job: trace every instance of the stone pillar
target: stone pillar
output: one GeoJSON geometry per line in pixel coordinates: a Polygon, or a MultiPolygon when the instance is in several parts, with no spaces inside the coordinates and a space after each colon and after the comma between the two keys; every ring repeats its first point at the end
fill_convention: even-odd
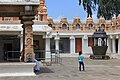
{"type": "Polygon", "coordinates": [[[59,50],[59,40],[60,38],[59,37],[55,37],[55,49],[56,51],[59,50]]]}
{"type": "Polygon", "coordinates": [[[72,36],[70,38],[70,52],[71,54],[75,53],[75,38],[76,37],[72,36]]]}
{"type": "Polygon", "coordinates": [[[112,47],[113,53],[116,53],[115,41],[115,38],[112,38],[112,47]]]}
{"type": "Polygon", "coordinates": [[[98,46],[102,46],[101,43],[102,39],[100,38],[98,38],[98,46]]]}
{"type": "Polygon", "coordinates": [[[25,6],[25,12],[22,12],[20,13],[21,17],[21,22],[23,25],[22,24],[23,32],[23,49],[24,61],[27,62],[33,62],[34,61],[34,57],[33,44],[33,32],[32,25],[35,23],[31,20],[34,20],[34,15],[35,15],[33,11],[32,10],[32,6],[25,6]]]}
{"type": "Polygon", "coordinates": [[[94,46],[98,46],[98,38],[95,38],[94,41],[94,46]]]}
{"type": "Polygon", "coordinates": [[[20,51],[24,50],[23,49],[23,33],[22,31],[19,37],[20,37],[20,51]]]}
{"type": "Polygon", "coordinates": [[[46,61],[50,61],[51,60],[51,56],[50,47],[50,38],[46,38],[46,42],[45,49],[46,53],[45,51],[45,59],[46,61]]]}
{"type": "Polygon", "coordinates": [[[82,39],[82,51],[83,53],[87,53],[88,42],[88,38],[87,35],[84,35],[82,39]]]}
{"type": "Polygon", "coordinates": [[[107,47],[108,45],[107,53],[111,53],[111,48],[112,50],[111,46],[112,48],[111,43],[111,39],[109,37],[107,40],[107,47]]]}

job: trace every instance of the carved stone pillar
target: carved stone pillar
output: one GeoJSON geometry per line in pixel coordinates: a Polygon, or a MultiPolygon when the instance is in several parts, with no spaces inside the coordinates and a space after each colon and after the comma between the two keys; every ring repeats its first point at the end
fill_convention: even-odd
{"type": "Polygon", "coordinates": [[[73,54],[75,53],[75,38],[76,37],[72,36],[70,38],[70,53],[73,54]]]}
{"type": "Polygon", "coordinates": [[[23,26],[23,51],[24,55],[23,53],[24,57],[24,61],[27,62],[33,62],[34,61],[34,57],[33,44],[33,34],[32,25],[35,23],[31,20],[34,20],[35,16],[34,18],[34,12],[32,12],[31,8],[32,10],[31,6],[27,6],[27,8],[25,8],[26,11],[22,13],[21,14],[21,23],[23,24],[22,28],[23,26]]]}

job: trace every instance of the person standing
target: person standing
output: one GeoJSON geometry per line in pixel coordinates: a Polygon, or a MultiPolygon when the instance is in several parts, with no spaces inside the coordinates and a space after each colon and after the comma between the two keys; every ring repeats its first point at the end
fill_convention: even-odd
{"type": "Polygon", "coordinates": [[[83,68],[83,72],[85,70],[84,65],[83,56],[81,51],[80,50],[78,58],[79,64],[79,71],[81,71],[81,64],[83,68]]]}

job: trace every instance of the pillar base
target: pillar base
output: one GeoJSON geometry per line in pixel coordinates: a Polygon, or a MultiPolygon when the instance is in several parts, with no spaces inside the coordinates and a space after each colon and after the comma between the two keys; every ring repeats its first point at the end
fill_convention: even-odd
{"type": "Polygon", "coordinates": [[[92,46],[92,50],[94,55],[106,55],[106,53],[108,46],[92,46]]]}
{"type": "Polygon", "coordinates": [[[90,59],[103,59],[101,60],[105,59],[103,60],[109,60],[111,58],[107,55],[90,55],[90,59]]]}

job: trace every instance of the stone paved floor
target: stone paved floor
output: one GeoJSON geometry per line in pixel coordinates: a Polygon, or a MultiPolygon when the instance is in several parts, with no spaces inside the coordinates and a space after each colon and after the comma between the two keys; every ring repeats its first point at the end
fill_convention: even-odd
{"type": "Polygon", "coordinates": [[[78,71],[78,65],[77,58],[64,58],[63,57],[62,62],[61,66],[60,64],[52,64],[52,66],[42,66],[41,71],[42,72],[36,73],[38,75],[34,76],[29,76],[13,77],[0,77],[0,80],[120,80],[120,60],[118,59],[102,60],[96,60],[86,59],[84,60],[85,64],[85,71],[78,71]]]}

